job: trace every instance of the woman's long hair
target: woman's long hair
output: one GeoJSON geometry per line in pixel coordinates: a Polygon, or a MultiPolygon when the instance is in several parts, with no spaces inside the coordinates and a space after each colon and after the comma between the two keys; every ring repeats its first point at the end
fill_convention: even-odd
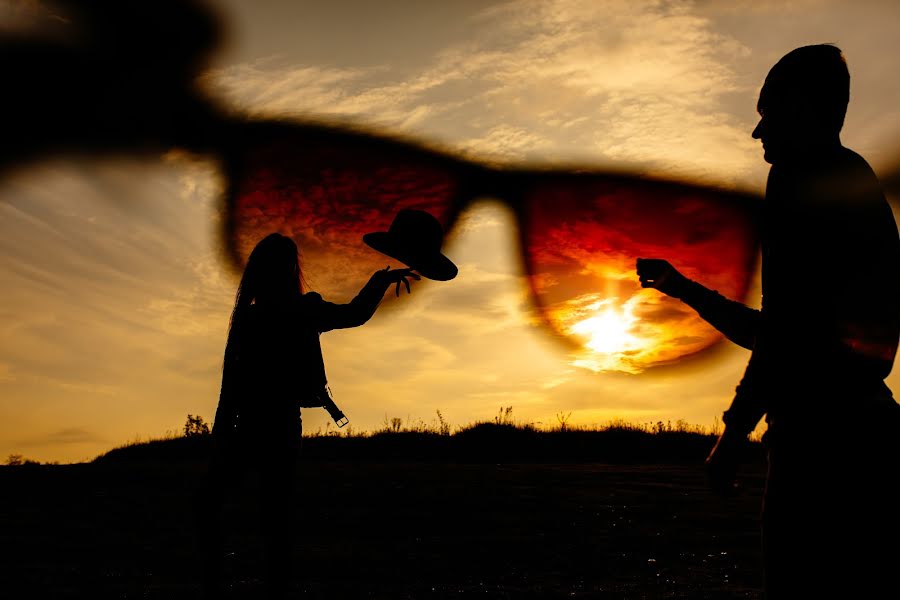
{"type": "Polygon", "coordinates": [[[234,357],[236,332],[248,307],[253,303],[276,304],[286,304],[300,296],[303,291],[303,282],[297,245],[291,238],[277,233],[272,233],[259,242],[250,254],[239,285],[230,321],[228,338],[225,354],[225,362],[234,357]]]}

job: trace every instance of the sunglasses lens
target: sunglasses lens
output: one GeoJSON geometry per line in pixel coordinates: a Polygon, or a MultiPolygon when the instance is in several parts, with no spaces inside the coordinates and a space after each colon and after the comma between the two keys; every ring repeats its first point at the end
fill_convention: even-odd
{"type": "Polygon", "coordinates": [[[524,197],[528,216],[524,231],[530,282],[541,313],[556,333],[575,344],[575,364],[598,371],[611,370],[637,372],[701,351],[720,339],[719,334],[686,305],[655,290],[641,288],[636,272],[636,258],[663,258],[686,276],[733,299],[742,299],[748,291],[757,258],[757,237],[752,199],[712,189],[645,180],[583,176],[529,185],[524,197]]]}
{"type": "Polygon", "coordinates": [[[269,233],[278,232],[293,238],[300,247],[303,277],[310,288],[335,301],[345,301],[354,295],[373,272],[388,265],[403,266],[366,245],[361,239],[365,233],[388,230],[396,213],[405,207],[425,210],[437,218],[445,228],[449,225],[454,198],[459,188],[455,163],[414,146],[396,143],[347,132],[299,126],[282,126],[263,135],[249,135],[230,159],[228,169],[231,181],[228,203],[227,241],[230,253],[239,266],[243,266],[254,246],[269,233]]]}

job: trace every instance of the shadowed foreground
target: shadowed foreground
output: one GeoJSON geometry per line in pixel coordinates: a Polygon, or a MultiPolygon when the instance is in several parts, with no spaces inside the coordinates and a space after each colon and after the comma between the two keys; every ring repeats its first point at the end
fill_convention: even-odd
{"type": "MultiPolygon", "coordinates": [[[[701,468],[695,464],[629,464],[451,461],[434,458],[361,455],[326,461],[314,438],[298,468],[300,503],[296,591],[310,598],[669,598],[760,598],[758,516],[763,477],[762,462],[756,457],[744,475],[745,493],[724,500],[708,493],[701,468]]],[[[198,451],[149,460],[145,445],[83,465],[0,467],[1,544],[9,553],[2,566],[2,587],[16,592],[6,597],[195,598],[200,591],[191,508],[192,494],[206,466],[198,451]]],[[[229,500],[226,576],[232,598],[256,598],[263,569],[253,479],[249,477],[229,500]]],[[[199,442],[183,439],[167,443],[170,449],[199,442]]],[[[320,444],[339,445],[341,440],[320,440],[320,444]]]]}

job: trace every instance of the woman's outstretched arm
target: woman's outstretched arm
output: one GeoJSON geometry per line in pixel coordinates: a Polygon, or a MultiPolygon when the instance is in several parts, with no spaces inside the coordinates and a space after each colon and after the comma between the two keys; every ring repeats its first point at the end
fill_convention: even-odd
{"type": "Polygon", "coordinates": [[[392,284],[397,286],[397,294],[399,295],[401,285],[405,285],[409,293],[410,289],[409,278],[419,280],[420,276],[408,268],[392,270],[389,267],[383,270],[376,271],[355,297],[348,304],[336,304],[323,300],[319,294],[313,292],[306,295],[310,301],[310,306],[318,331],[323,332],[335,329],[357,327],[368,321],[374,314],[386,291],[392,284]]]}

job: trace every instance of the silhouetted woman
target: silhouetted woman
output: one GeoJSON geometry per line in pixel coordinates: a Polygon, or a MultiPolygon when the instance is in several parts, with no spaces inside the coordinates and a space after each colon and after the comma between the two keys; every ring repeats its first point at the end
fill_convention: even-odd
{"type": "Polygon", "coordinates": [[[360,326],[373,315],[390,284],[409,286],[408,278],[420,279],[411,269],[377,271],[349,304],[332,304],[315,292],[303,293],[297,245],[289,238],[273,232],[252,250],[238,289],[225,351],[221,392],[213,430],[214,452],[206,485],[199,496],[198,509],[205,531],[201,532],[207,594],[214,597],[219,590],[222,549],[222,511],[227,484],[250,466],[260,473],[261,521],[266,552],[267,580],[271,597],[281,597],[289,587],[291,556],[290,521],[296,462],[301,434],[300,404],[310,405],[309,398],[322,394],[327,381],[318,336],[323,331],[360,326]]]}

